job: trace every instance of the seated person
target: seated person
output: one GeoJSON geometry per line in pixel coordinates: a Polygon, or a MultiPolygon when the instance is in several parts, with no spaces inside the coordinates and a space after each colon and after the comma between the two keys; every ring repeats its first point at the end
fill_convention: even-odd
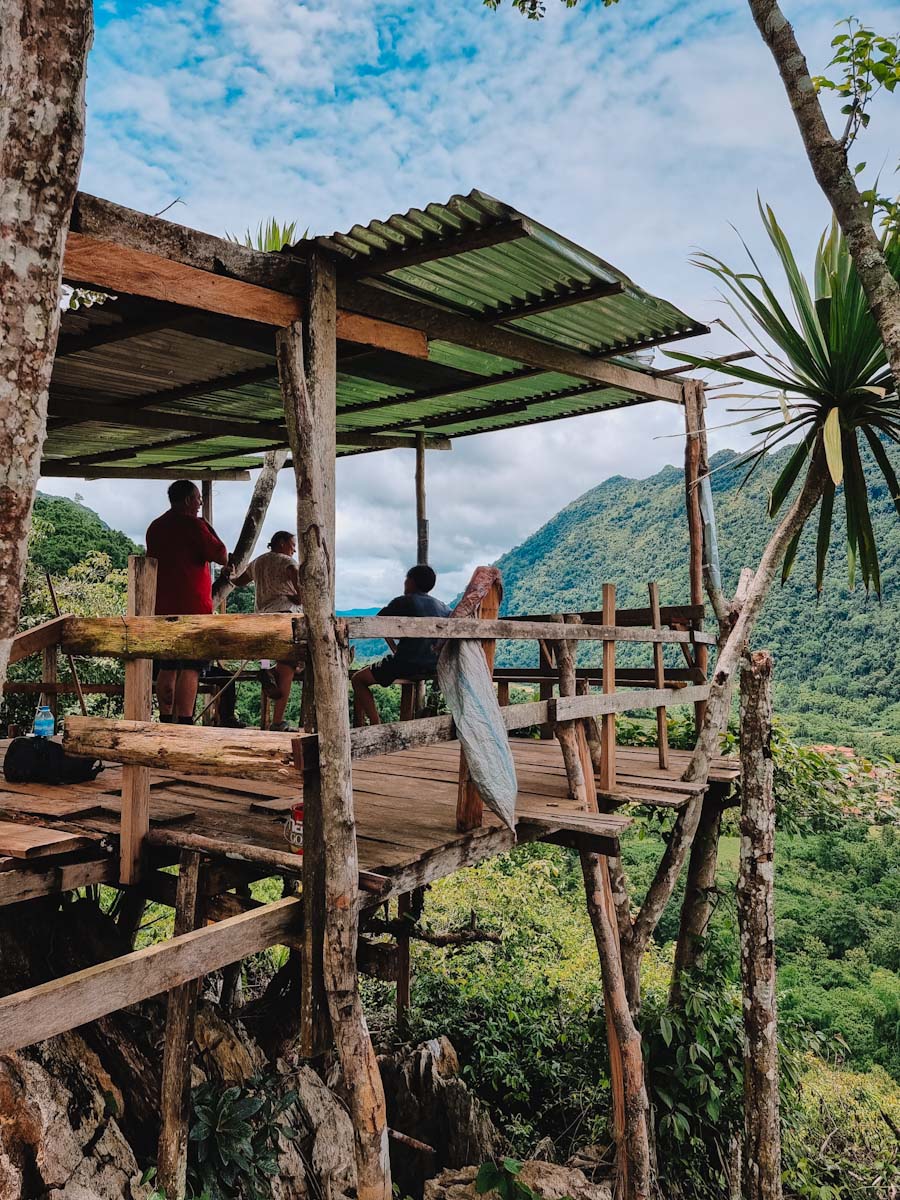
{"type": "MultiPolygon", "coordinates": [[[[274,534],[268,545],[268,551],[254,559],[243,573],[230,580],[235,587],[255,584],[255,612],[260,613],[301,613],[299,566],[294,557],[297,548],[295,536],[288,531],[280,531],[274,534]]],[[[265,670],[260,673],[265,692],[274,702],[271,730],[283,732],[294,731],[283,719],[290,696],[291,686],[295,676],[296,664],[291,662],[277,662],[273,671],[265,670]]]]}
{"type": "MultiPolygon", "coordinates": [[[[389,642],[393,652],[379,662],[354,673],[351,678],[355,697],[363,714],[372,725],[380,723],[378,712],[370,689],[372,685],[387,686],[399,680],[420,681],[435,677],[437,661],[433,638],[401,638],[395,647],[389,642]]],[[[445,603],[429,595],[436,582],[436,574],[428,565],[417,565],[410,569],[405,579],[403,595],[394,598],[377,615],[413,617],[435,616],[448,617],[451,611],[445,603]]]]}

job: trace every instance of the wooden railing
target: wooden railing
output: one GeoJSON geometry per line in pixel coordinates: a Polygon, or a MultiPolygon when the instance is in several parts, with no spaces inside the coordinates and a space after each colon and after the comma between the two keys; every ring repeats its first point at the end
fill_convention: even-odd
{"type": "MultiPolygon", "coordinates": [[[[498,684],[534,679],[542,688],[541,700],[499,707],[508,730],[586,721],[599,723],[603,734],[600,768],[597,772],[601,795],[615,791],[615,714],[651,708],[660,711],[679,704],[702,704],[708,696],[708,684],[699,681],[698,649],[714,643],[714,638],[697,627],[703,615],[699,605],[660,609],[654,625],[637,623],[653,610],[620,610],[605,623],[597,612],[485,619],[467,616],[414,618],[384,616],[337,619],[345,637],[505,640],[538,640],[543,664],[535,672],[497,671],[498,684]],[[603,666],[577,671],[580,694],[553,697],[554,665],[560,643],[599,642],[605,647],[603,666]],[[685,669],[661,672],[658,653],[653,668],[615,669],[616,643],[644,644],[653,652],[670,643],[680,646],[689,662],[685,669]],[[595,683],[603,689],[601,694],[588,691],[595,683]],[[622,682],[634,685],[628,690],[616,690],[622,682]],[[665,619],[680,627],[663,628],[665,619]]],[[[305,653],[306,620],[290,614],[231,614],[202,616],[63,617],[18,636],[13,649],[13,662],[54,644],[66,653],[117,658],[127,663],[147,659],[210,658],[299,660],[305,653]]],[[[71,716],[66,721],[65,744],[69,751],[120,762],[131,768],[177,769],[187,774],[227,774],[245,778],[297,780],[292,734],[154,724],[146,720],[121,721],[71,716]]],[[[351,730],[351,756],[353,760],[454,740],[455,728],[451,716],[437,716],[351,730]]],[[[135,837],[136,844],[122,848],[123,860],[134,864],[141,837],[135,837]]],[[[317,735],[305,732],[298,742],[316,754],[317,735]]]]}

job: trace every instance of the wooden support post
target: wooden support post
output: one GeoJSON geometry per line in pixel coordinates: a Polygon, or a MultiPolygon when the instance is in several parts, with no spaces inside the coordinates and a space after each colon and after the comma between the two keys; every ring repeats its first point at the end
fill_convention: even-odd
{"type": "MultiPolygon", "coordinates": [[[[683,386],[686,437],[685,444],[685,488],[690,546],[689,570],[690,576],[690,601],[692,605],[702,604],[704,597],[704,581],[703,574],[704,550],[703,523],[700,502],[700,479],[709,472],[706,447],[705,406],[705,387],[699,380],[687,380],[683,386]]],[[[695,647],[695,664],[702,672],[705,681],[708,665],[708,648],[698,643],[695,647]]],[[[701,701],[695,705],[695,723],[698,737],[703,721],[707,702],[701,701]]],[[[693,627],[702,630],[702,620],[693,627]]]]}
{"type": "MultiPolygon", "coordinates": [[[[541,674],[552,672],[554,668],[554,664],[551,652],[546,642],[542,640],[539,644],[539,662],[541,674]]],[[[541,682],[539,686],[539,697],[541,701],[550,701],[553,697],[553,682],[541,682]]],[[[551,740],[555,737],[551,722],[544,722],[540,728],[540,740],[551,740]]]]}
{"type": "Polygon", "coordinates": [[[509,706],[510,686],[509,681],[500,680],[497,684],[497,690],[498,704],[502,707],[509,706]]]}
{"type": "Polygon", "coordinates": [[[400,721],[406,721],[413,720],[416,715],[416,691],[417,685],[414,683],[401,683],[401,693],[399,717],[400,721]]]}
{"type": "Polygon", "coordinates": [[[201,479],[202,516],[208,524],[213,525],[213,484],[211,480],[207,479],[201,479]]]}
{"type": "MultiPolygon", "coordinates": [[[[142,841],[149,828],[150,774],[148,767],[125,765],[122,770],[122,800],[120,834],[120,879],[123,884],[136,884],[140,878],[142,841]]],[[[125,663],[124,694],[124,716],[125,720],[150,721],[152,714],[152,659],[134,659],[125,663]]],[[[128,560],[128,581],[127,608],[129,616],[153,615],[155,609],[157,564],[155,559],[142,556],[130,556],[128,560]]]]}
{"type": "Polygon", "coordinates": [[[302,741],[298,739],[293,742],[295,761],[302,774],[304,813],[303,829],[302,896],[304,908],[304,924],[301,951],[300,1050],[303,1057],[312,1058],[324,1053],[332,1046],[332,1032],[324,974],[325,892],[325,874],[326,852],[323,829],[321,773],[317,748],[312,746],[304,755],[302,741]]]}
{"type": "MultiPolygon", "coordinates": [[[[42,654],[42,683],[54,685],[58,682],[58,667],[59,647],[57,643],[44,647],[42,654]]],[[[41,704],[45,704],[49,707],[56,723],[58,715],[58,700],[55,688],[51,688],[41,694],[40,700],[41,704]]]]}
{"type": "MultiPolygon", "coordinates": [[[[160,1106],[161,1123],[158,1147],[158,1182],[165,1195],[173,1200],[184,1200],[186,1189],[190,1086],[196,1006],[202,981],[200,976],[168,991],[160,1106]]],[[[202,894],[200,886],[201,855],[193,851],[182,851],[176,898],[174,932],[177,937],[198,928],[202,922],[202,894]]]]}
{"type": "MultiPolygon", "coordinates": [[[[656,711],[659,768],[665,770],[669,765],[669,748],[667,722],[667,712],[665,706],[659,706],[656,711]]],[[[656,689],[663,689],[665,685],[663,647],[661,643],[655,642],[653,646],[654,674],[654,681],[656,689]]],[[[654,581],[648,584],[651,613],[651,622],[654,629],[661,629],[661,621],[658,583],[654,581]]]]}
{"type": "Polygon", "coordinates": [[[424,432],[417,432],[416,437],[416,460],[415,477],[417,532],[417,564],[428,564],[429,546],[429,533],[426,509],[425,466],[426,437],[424,432]]]}
{"type": "MultiPolygon", "coordinates": [[[[464,752],[460,751],[460,768],[458,786],[457,813],[457,831],[466,832],[480,827],[483,823],[483,802],[477,788],[470,778],[464,752]]],[[[503,591],[498,583],[494,583],[481,598],[476,608],[470,615],[489,620],[497,619],[503,591]]],[[[495,640],[483,640],[482,644],[489,675],[492,676],[495,656],[496,644],[495,640]]],[[[455,612],[465,603],[465,593],[463,599],[455,612]]]]}
{"type": "Polygon", "coordinates": [[[349,647],[346,624],[334,618],[334,478],[336,439],[336,282],[334,265],[320,249],[313,249],[309,256],[308,332],[305,364],[303,330],[297,322],[277,334],[276,345],[278,367],[297,488],[297,514],[300,587],[315,678],[324,856],[323,974],[332,1026],[354,1133],[358,1200],[391,1200],[392,1192],[384,1092],[359,993],[356,959],[359,924],[358,857],[353,802],[347,674],[349,647]]]}
{"type": "Polygon", "coordinates": [[[747,1200],[781,1200],[781,1142],[780,1138],[774,912],[774,850],[775,810],[773,788],[773,762],[770,745],[772,729],[772,657],[767,651],[753,652],[741,673],[740,739],[742,771],[739,872],[737,890],[744,1027],[744,1094],[745,1138],[742,1196],[747,1200]]]}
{"type": "MultiPolygon", "coordinates": [[[[616,786],[616,721],[615,714],[609,713],[601,717],[601,754],[600,789],[605,792],[612,792],[616,786]]],[[[603,641],[602,689],[604,694],[612,694],[615,690],[616,641],[603,641]]],[[[604,583],[602,589],[602,624],[615,626],[616,596],[615,584],[604,583]]]]}
{"type": "MultiPolygon", "coordinates": [[[[409,936],[398,934],[397,939],[397,970],[396,1005],[398,1029],[402,1032],[405,1028],[411,1001],[411,961],[409,936]]],[[[400,921],[412,913],[412,897],[410,893],[403,893],[398,897],[397,912],[400,921]]]]}

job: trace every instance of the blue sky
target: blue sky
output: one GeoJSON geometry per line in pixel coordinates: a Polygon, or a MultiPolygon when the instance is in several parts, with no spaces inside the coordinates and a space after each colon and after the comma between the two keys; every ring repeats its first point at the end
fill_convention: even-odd
{"type": "MultiPolygon", "coordinates": [[[[551,0],[545,22],[528,22],[507,7],[493,14],[475,0],[412,4],[393,0],[151,0],[147,3],[99,0],[88,88],[88,129],[82,188],[151,213],[177,200],[171,219],[217,233],[242,230],[273,214],[320,234],[479,187],[584,244],[703,321],[720,314],[711,279],[688,264],[697,245],[735,261],[741,253],[731,222],[761,249],[755,192],[770,202],[807,261],[827,217],[772,62],[753,26],[745,0],[623,0],[613,9],[588,0],[572,11],[551,0]]],[[[473,567],[517,543],[578,494],[613,474],[645,476],[680,458],[679,413],[663,405],[463,440],[453,452],[428,456],[432,554],[448,595],[457,590],[473,567]]],[[[412,471],[409,452],[398,451],[342,462],[338,479],[338,593],[342,606],[371,604],[394,591],[415,546],[412,471]]],[[[162,505],[160,486],[47,481],[43,490],[80,494],[109,521],[137,538],[162,505]]],[[[814,70],[825,64],[835,21],[847,14],[846,0],[783,0],[814,70]]],[[[873,170],[897,160],[896,117],[889,100],[878,110],[861,153],[873,170]]],[[[246,501],[246,485],[216,486],[217,522],[226,541],[234,538],[246,501]]],[[[897,24],[895,7],[865,2],[853,10],[867,23],[888,32],[897,24]]],[[[270,526],[291,525],[292,500],[287,479],[277,491],[270,526]]],[[[714,447],[737,443],[734,430],[713,435],[714,447]]]]}

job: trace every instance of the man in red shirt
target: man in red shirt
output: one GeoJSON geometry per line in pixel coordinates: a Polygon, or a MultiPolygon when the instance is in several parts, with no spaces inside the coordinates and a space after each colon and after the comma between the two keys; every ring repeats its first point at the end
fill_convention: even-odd
{"type": "MultiPolygon", "coordinates": [[[[151,523],[146,534],[147,555],[157,560],[156,614],[164,615],[211,614],[213,610],[210,562],[225,566],[228,557],[226,548],[209,524],[200,515],[202,504],[201,493],[191,480],[178,480],[167,489],[171,509],[151,523]]],[[[157,692],[161,722],[192,724],[200,673],[207,664],[200,660],[164,660],[158,663],[157,692]]]]}

